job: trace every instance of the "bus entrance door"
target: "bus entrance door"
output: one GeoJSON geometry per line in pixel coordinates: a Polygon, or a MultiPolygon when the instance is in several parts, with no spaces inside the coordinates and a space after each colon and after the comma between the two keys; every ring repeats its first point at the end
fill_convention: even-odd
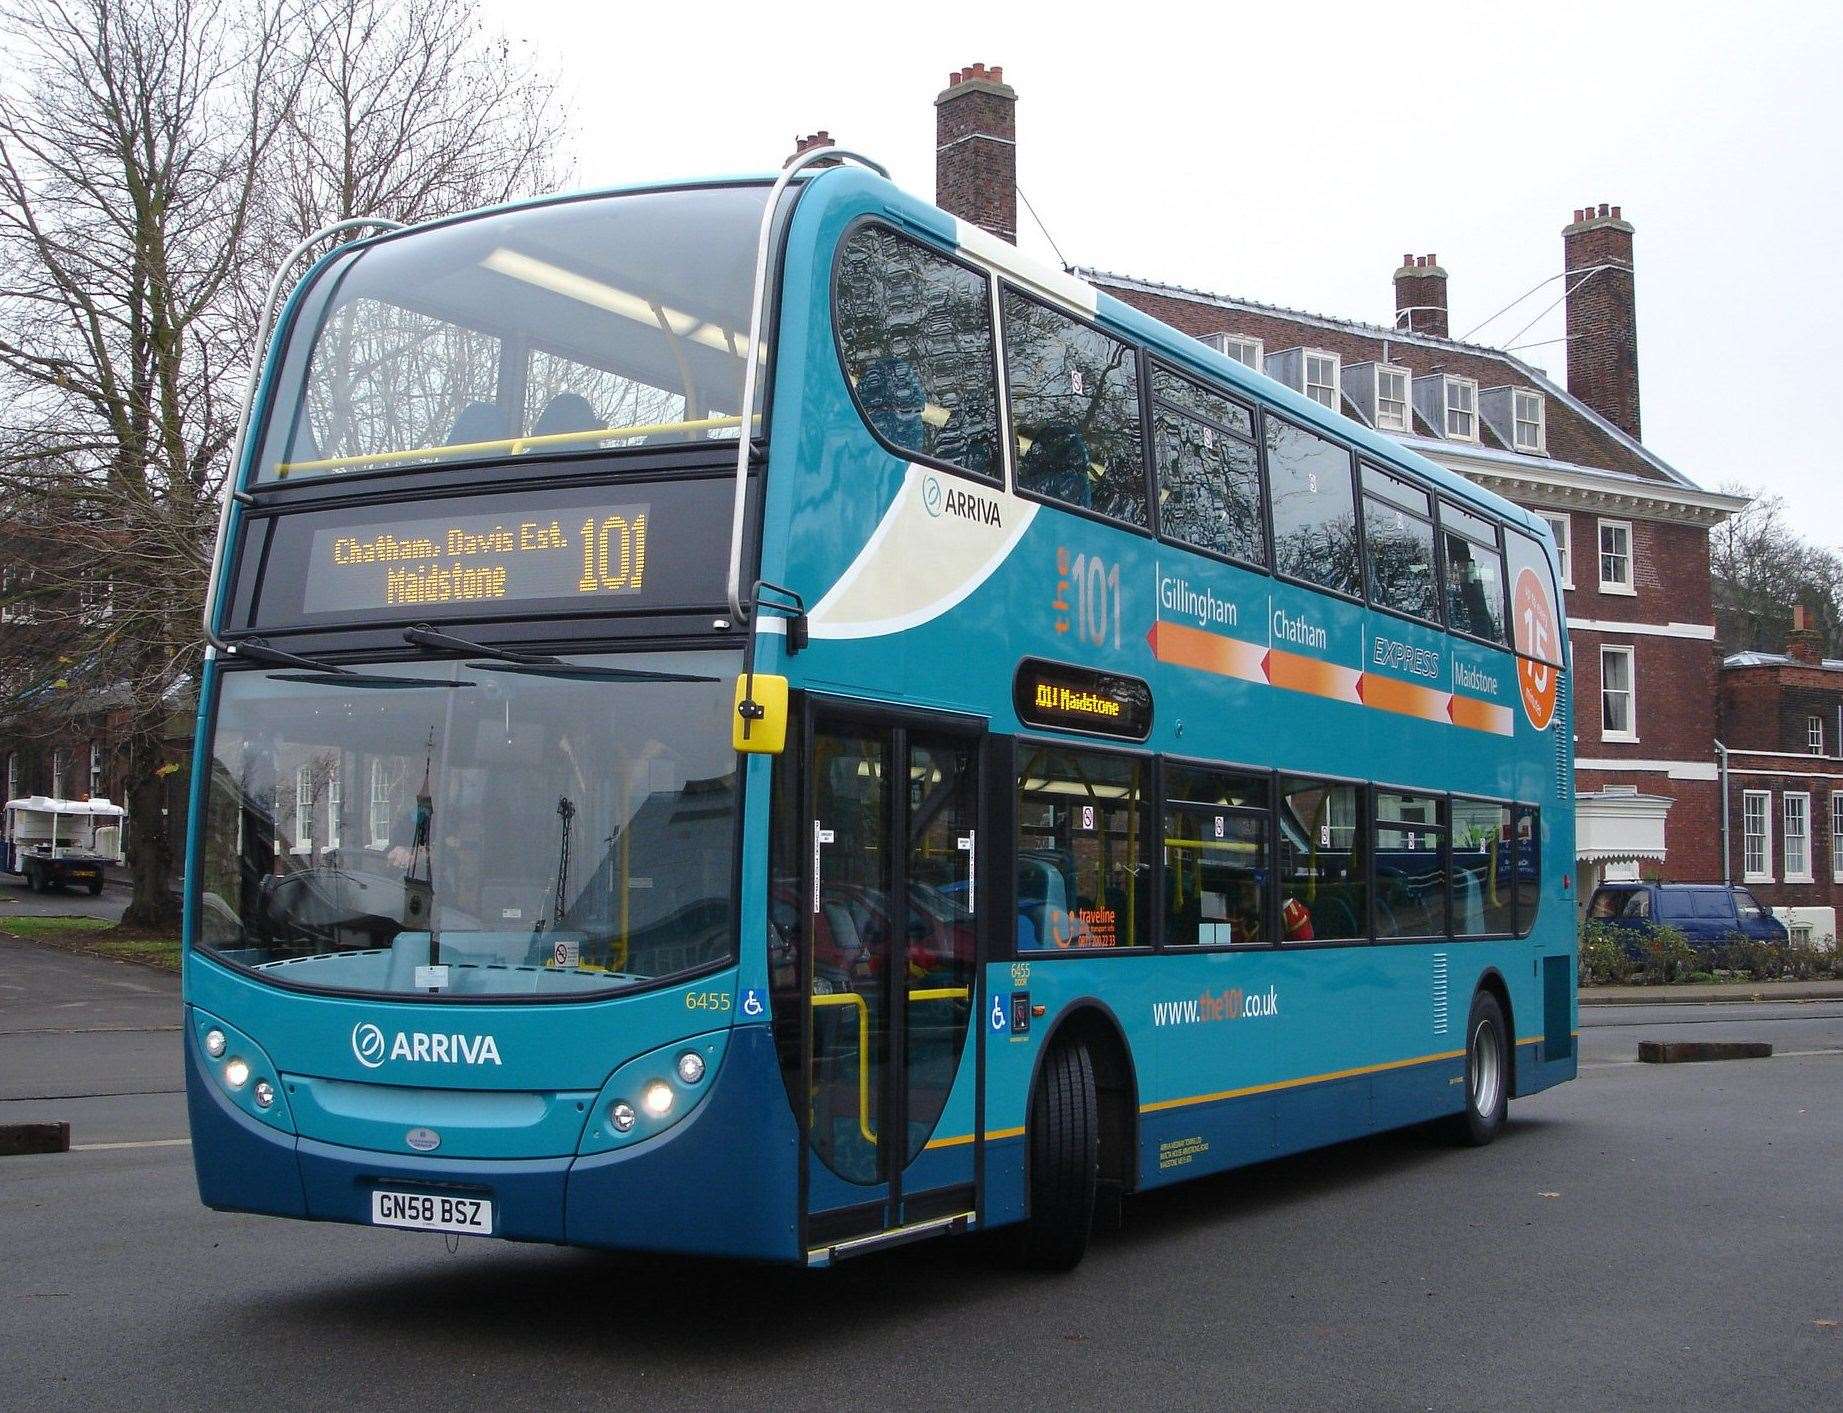
{"type": "Polygon", "coordinates": [[[977,942],[976,843],[980,804],[978,732],[882,715],[860,718],[819,713],[810,736],[804,933],[809,994],[806,1195],[810,1249],[825,1255],[893,1230],[959,1221],[973,1210],[974,1144],[971,1078],[977,1049],[966,1044],[972,1008],[977,942]]]}

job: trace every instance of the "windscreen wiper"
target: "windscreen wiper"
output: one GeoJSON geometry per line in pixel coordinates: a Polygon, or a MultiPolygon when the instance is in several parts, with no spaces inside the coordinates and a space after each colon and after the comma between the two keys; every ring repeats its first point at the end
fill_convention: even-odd
{"type": "Polygon", "coordinates": [[[720,681],[717,677],[565,662],[556,659],[540,660],[531,661],[471,661],[464,664],[468,670],[540,676],[565,680],[598,681],[706,683],[720,681]]]}
{"type": "Polygon", "coordinates": [[[351,689],[365,688],[386,689],[446,688],[472,687],[478,684],[471,681],[399,676],[384,676],[346,671],[341,669],[331,669],[326,671],[308,671],[277,674],[273,680],[286,682],[336,686],[351,689]]]}
{"type": "Polygon", "coordinates": [[[505,662],[532,665],[561,665],[561,660],[553,656],[525,654],[480,644],[461,637],[436,630],[424,622],[405,629],[402,635],[405,641],[415,646],[432,649],[444,649],[475,654],[505,662]]]}
{"type": "Polygon", "coordinates": [[[315,672],[332,675],[351,676],[350,670],[315,659],[271,647],[263,639],[253,638],[231,644],[232,655],[271,665],[302,668],[315,672]]]}

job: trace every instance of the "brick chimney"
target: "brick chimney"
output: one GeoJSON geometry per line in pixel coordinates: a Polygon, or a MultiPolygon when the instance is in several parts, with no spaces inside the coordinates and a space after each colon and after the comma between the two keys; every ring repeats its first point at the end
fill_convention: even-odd
{"type": "Polygon", "coordinates": [[[1813,625],[1811,612],[1804,605],[1794,605],[1793,610],[1793,625],[1787,636],[1786,653],[1793,660],[1802,664],[1815,665],[1821,661],[1822,635],[1813,625]]]}
{"type": "MultiPolygon", "coordinates": [[[[796,138],[794,151],[789,162],[813,149],[834,146],[834,141],[827,130],[820,130],[812,134],[796,138]]],[[[836,160],[822,160],[810,164],[811,167],[823,167],[840,165],[836,160]]]]}
{"type": "Polygon", "coordinates": [[[948,85],[937,97],[937,153],[936,204],[949,212],[1015,245],[1017,229],[1015,90],[1004,83],[1002,67],[973,64],[949,76],[948,85]]]}
{"type": "Polygon", "coordinates": [[[1574,211],[1574,221],[1563,230],[1566,289],[1567,385],[1569,392],[1635,439],[1640,437],[1640,405],[1636,334],[1633,247],[1634,226],[1622,219],[1620,207],[1603,204],[1574,211]]]}
{"type": "Polygon", "coordinates": [[[1394,274],[1397,329],[1449,338],[1447,291],[1447,272],[1437,264],[1437,256],[1432,254],[1416,257],[1404,253],[1403,264],[1394,274]]]}

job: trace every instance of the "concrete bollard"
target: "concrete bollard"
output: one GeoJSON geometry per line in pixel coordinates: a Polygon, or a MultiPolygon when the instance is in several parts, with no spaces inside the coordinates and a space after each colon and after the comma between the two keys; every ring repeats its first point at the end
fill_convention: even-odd
{"type": "Polygon", "coordinates": [[[0,1156],[9,1156],[67,1152],[70,1147],[70,1126],[68,1122],[0,1124],[0,1156]]]}
{"type": "Polygon", "coordinates": [[[1766,1042],[1678,1041],[1641,1041],[1637,1058],[1644,1063],[1679,1063],[1747,1059],[1770,1058],[1773,1052],[1772,1044],[1766,1042]]]}

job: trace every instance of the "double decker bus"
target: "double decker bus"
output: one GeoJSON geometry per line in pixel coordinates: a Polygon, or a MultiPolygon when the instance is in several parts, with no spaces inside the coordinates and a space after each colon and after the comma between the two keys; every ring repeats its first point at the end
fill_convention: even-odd
{"type": "Polygon", "coordinates": [[[1508,1104],[1576,1073],[1568,670],[1553,548],[1539,519],[896,188],[868,161],[829,149],[766,179],[678,185],[537,202],[354,239],[316,261],[286,300],[254,399],[211,582],[188,853],[184,1031],[190,1119],[200,1195],[213,1208],[525,1240],[820,1264],[930,1234],[1015,1226],[1022,1254],[1052,1268],[1080,1259],[1096,1211],[1126,1194],[1393,1127],[1440,1119],[1473,1144],[1498,1131],[1508,1104]]]}

